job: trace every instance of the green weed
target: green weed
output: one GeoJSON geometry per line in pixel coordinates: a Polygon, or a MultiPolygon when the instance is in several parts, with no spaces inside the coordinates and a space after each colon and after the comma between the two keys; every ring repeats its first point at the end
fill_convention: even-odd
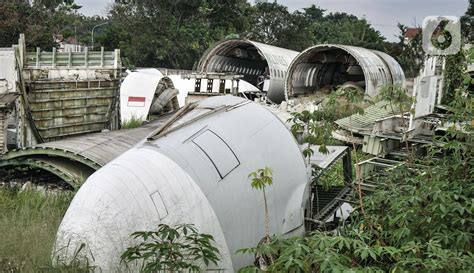
{"type": "MultiPolygon", "coordinates": [[[[57,230],[63,216],[73,196],[72,192],[43,193],[35,191],[27,191],[19,192],[18,190],[0,189],[0,272],[64,272],[64,270],[53,270],[51,264],[51,256],[57,230]]],[[[66,272],[78,272],[76,269],[66,270],[66,272]]]]}

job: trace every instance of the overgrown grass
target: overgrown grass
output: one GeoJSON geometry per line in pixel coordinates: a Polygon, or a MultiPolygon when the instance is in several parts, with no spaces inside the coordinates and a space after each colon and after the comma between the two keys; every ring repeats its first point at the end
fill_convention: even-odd
{"type": "Polygon", "coordinates": [[[136,128],[140,127],[143,123],[143,120],[140,119],[134,116],[132,116],[132,118],[126,121],[121,125],[121,129],[129,129],[136,128]]]}
{"type": "Polygon", "coordinates": [[[19,192],[16,190],[4,189],[0,189],[0,272],[63,272],[63,270],[52,269],[51,262],[51,255],[56,233],[62,218],[73,196],[73,192],[59,192],[56,194],[46,194],[35,191],[29,191],[19,192]]]}

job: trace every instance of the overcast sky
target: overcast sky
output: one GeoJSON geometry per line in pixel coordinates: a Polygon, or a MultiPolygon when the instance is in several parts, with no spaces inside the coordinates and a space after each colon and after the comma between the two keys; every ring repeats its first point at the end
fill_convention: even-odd
{"type": "MultiPolygon", "coordinates": [[[[449,15],[460,16],[464,14],[467,9],[468,4],[468,0],[311,0],[279,0],[278,3],[288,6],[291,11],[304,8],[314,4],[319,6],[329,12],[341,11],[353,14],[359,17],[365,16],[366,19],[390,41],[395,41],[398,33],[397,25],[398,21],[408,26],[421,25],[424,17],[431,15],[449,15]]],[[[86,15],[100,15],[105,16],[108,8],[114,0],[76,0],[75,2],[82,7],[80,11],[86,15]]]]}

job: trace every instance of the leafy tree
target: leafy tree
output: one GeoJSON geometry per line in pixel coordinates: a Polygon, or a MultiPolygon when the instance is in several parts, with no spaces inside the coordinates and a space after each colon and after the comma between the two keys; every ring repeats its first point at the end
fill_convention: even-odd
{"type": "MultiPolygon", "coordinates": [[[[342,107],[345,113],[349,115],[349,122],[351,138],[354,139],[354,134],[352,129],[353,125],[352,120],[352,115],[355,114],[364,115],[364,105],[372,102],[366,95],[364,90],[357,86],[352,84],[346,84],[339,87],[334,94],[335,98],[339,98],[337,99],[332,98],[331,103],[334,105],[340,105],[339,99],[343,101],[342,107]]],[[[359,204],[362,214],[365,215],[365,212],[363,202],[363,198],[362,185],[363,181],[360,166],[359,164],[360,160],[357,153],[355,152],[357,149],[355,142],[352,142],[353,153],[356,165],[355,167],[357,193],[359,198],[359,204]]]]}
{"type": "MultiPolygon", "coordinates": [[[[72,7],[73,4],[74,6],[74,0],[35,0],[34,2],[33,0],[33,5],[40,7],[45,8],[49,10],[53,11],[59,7],[61,5],[68,5],[72,7]]],[[[76,8],[80,8],[79,6],[75,6],[76,8]]]]}
{"type": "Polygon", "coordinates": [[[23,2],[19,3],[7,3],[0,3],[0,47],[11,47],[13,44],[17,44],[20,33],[25,33],[27,40],[27,47],[34,48],[38,46],[44,48],[50,48],[55,45],[53,39],[52,40],[53,27],[48,19],[49,18],[47,10],[39,7],[32,7],[28,4],[23,2]]]}
{"type": "Polygon", "coordinates": [[[315,21],[323,19],[325,10],[320,8],[320,7],[313,4],[311,6],[307,8],[303,8],[305,17],[312,21],[315,21]]]}
{"type": "Polygon", "coordinates": [[[374,49],[382,50],[384,39],[380,33],[372,28],[365,19],[360,19],[353,15],[345,13],[330,13],[325,18],[325,20],[316,23],[314,28],[316,38],[315,43],[333,43],[358,46],[374,49]]]}
{"type": "Polygon", "coordinates": [[[380,33],[372,28],[368,22],[364,19],[360,19],[353,15],[345,13],[331,13],[325,16],[324,14],[325,10],[315,5],[303,9],[303,12],[297,11],[290,13],[286,7],[275,2],[273,3],[260,3],[251,8],[252,12],[251,22],[252,26],[247,35],[251,39],[295,50],[303,50],[315,44],[328,43],[334,43],[358,46],[383,50],[384,39],[380,33]]]}
{"type": "Polygon", "coordinates": [[[274,2],[273,3],[261,2],[250,8],[250,21],[252,26],[247,35],[251,39],[273,45],[278,45],[280,40],[288,27],[288,23],[291,17],[287,7],[274,2]]]}
{"type": "Polygon", "coordinates": [[[319,145],[319,152],[324,153],[328,153],[327,145],[331,137],[332,127],[332,116],[325,111],[319,110],[312,111],[304,110],[305,111],[291,113],[291,118],[286,122],[292,122],[291,131],[296,138],[300,140],[300,142],[307,146],[303,149],[303,155],[308,161],[310,164],[310,157],[314,154],[313,145],[319,145]]]}
{"type": "Polygon", "coordinates": [[[204,270],[203,265],[208,266],[211,264],[217,265],[220,260],[218,250],[214,245],[214,239],[211,235],[200,233],[193,225],[185,224],[178,225],[174,227],[164,224],[160,224],[157,231],[141,231],[132,233],[131,236],[136,239],[142,239],[139,244],[128,248],[121,256],[122,262],[128,263],[135,262],[141,262],[140,272],[178,272],[185,270],[195,272],[204,270]]]}
{"type": "Polygon", "coordinates": [[[405,34],[407,31],[408,27],[404,25],[399,23],[398,27],[400,31],[398,47],[401,49],[401,53],[395,57],[400,64],[403,69],[406,76],[409,77],[416,77],[422,67],[425,54],[422,45],[422,34],[420,30],[414,37],[409,40],[405,40],[405,34]]]}
{"type": "Polygon", "coordinates": [[[203,0],[197,1],[173,1],[169,0],[149,1],[141,0],[115,4],[112,9],[109,16],[109,26],[97,37],[97,41],[105,45],[108,49],[121,48],[122,54],[134,66],[179,68],[184,69],[191,69],[202,54],[212,43],[222,39],[231,33],[240,32],[248,25],[245,18],[248,3],[242,0],[222,1],[203,0]]]}
{"type": "MultiPolygon", "coordinates": [[[[251,187],[254,189],[261,190],[263,195],[264,205],[265,232],[265,236],[259,244],[261,248],[264,248],[271,242],[270,223],[266,193],[265,188],[273,184],[273,171],[268,167],[264,167],[266,168],[256,170],[256,171],[249,174],[249,178],[251,178],[251,187]]],[[[273,263],[274,259],[271,255],[265,255],[261,252],[255,252],[256,259],[260,267],[264,270],[267,266],[269,264],[273,263]]],[[[240,252],[245,253],[245,249],[240,252]]]]}
{"type": "Polygon", "coordinates": [[[71,0],[41,0],[30,6],[24,1],[10,1],[0,3],[0,45],[8,47],[17,41],[19,33],[26,33],[28,47],[34,50],[38,46],[44,49],[48,49],[55,45],[52,36],[60,34],[65,38],[74,37],[82,44],[90,45],[92,27],[108,21],[108,24],[95,30],[94,47],[104,46],[108,51],[120,47],[124,63],[132,67],[162,67],[192,69],[204,51],[214,43],[227,37],[243,37],[299,51],[318,43],[338,43],[361,46],[377,49],[383,49],[384,39],[367,21],[345,13],[332,13],[324,16],[325,10],[313,5],[300,11],[291,12],[284,6],[277,3],[260,3],[254,6],[245,0],[200,0],[194,1],[150,0],[116,1],[106,18],[84,16],[79,14],[80,7],[71,0]]]}
{"type": "Polygon", "coordinates": [[[281,31],[281,35],[278,37],[278,41],[277,45],[280,47],[286,48],[298,51],[302,51],[309,47],[314,45],[315,38],[312,26],[312,21],[306,14],[299,11],[295,11],[295,12],[291,14],[288,20],[286,27],[281,31]]]}
{"type": "Polygon", "coordinates": [[[303,154],[306,160],[308,165],[311,164],[312,177],[312,186],[315,190],[316,206],[316,213],[320,213],[319,200],[319,176],[321,172],[320,167],[311,163],[311,158],[314,154],[313,145],[319,145],[318,151],[324,154],[328,154],[329,150],[327,146],[332,142],[333,121],[335,120],[335,110],[332,103],[327,103],[322,111],[321,109],[311,111],[305,110],[300,113],[296,112],[292,113],[292,117],[286,121],[293,124],[291,126],[291,131],[297,140],[298,139],[301,144],[306,145],[303,150],[303,154]]]}
{"type": "Polygon", "coordinates": [[[78,41],[83,44],[89,44],[91,40],[91,30],[94,25],[105,22],[103,18],[97,16],[89,17],[82,15],[77,12],[80,7],[75,5],[72,1],[58,1],[53,6],[53,2],[35,1],[35,5],[30,5],[23,2],[14,2],[0,3],[0,46],[7,47],[17,43],[20,33],[24,33],[26,37],[26,45],[29,50],[36,50],[36,47],[46,50],[51,50],[52,47],[57,46],[52,35],[61,35],[65,38],[72,37],[76,37],[78,41]]]}
{"type": "MultiPolygon", "coordinates": [[[[471,74],[464,72],[462,75],[463,80],[460,82],[458,87],[454,89],[454,95],[449,105],[451,112],[447,117],[446,124],[449,125],[448,134],[440,140],[444,145],[443,147],[453,154],[453,156],[457,157],[461,164],[459,170],[467,179],[473,173],[469,173],[469,167],[472,166],[474,153],[474,91],[472,88],[474,85],[474,80],[471,74]]],[[[465,58],[464,63],[474,63],[474,48],[471,48],[469,51],[465,52],[465,58]]]]}

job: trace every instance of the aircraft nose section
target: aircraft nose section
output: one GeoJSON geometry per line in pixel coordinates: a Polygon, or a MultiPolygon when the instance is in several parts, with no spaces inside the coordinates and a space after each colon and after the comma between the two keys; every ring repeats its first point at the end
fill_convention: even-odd
{"type": "Polygon", "coordinates": [[[103,171],[98,172],[90,177],[77,193],[65,215],[58,231],[55,248],[53,255],[57,262],[67,264],[77,257],[82,260],[87,259],[87,263],[99,265],[106,268],[114,267],[120,264],[120,255],[132,242],[129,235],[135,231],[155,229],[161,223],[161,218],[153,201],[153,196],[144,185],[138,182],[134,170],[126,169],[111,165],[104,167],[103,171]]]}
{"type": "Polygon", "coordinates": [[[68,264],[76,259],[83,261],[87,260],[88,265],[99,267],[103,271],[121,271],[120,256],[128,246],[135,244],[130,235],[134,231],[155,230],[161,222],[170,225],[183,224],[195,224],[199,232],[213,235],[224,261],[219,268],[232,268],[232,264],[229,258],[227,245],[223,233],[216,216],[207,199],[192,178],[180,167],[173,161],[155,150],[144,148],[136,148],[127,152],[92,175],[78,191],[66,213],[58,231],[53,256],[56,263],[61,264],[68,264]]]}

